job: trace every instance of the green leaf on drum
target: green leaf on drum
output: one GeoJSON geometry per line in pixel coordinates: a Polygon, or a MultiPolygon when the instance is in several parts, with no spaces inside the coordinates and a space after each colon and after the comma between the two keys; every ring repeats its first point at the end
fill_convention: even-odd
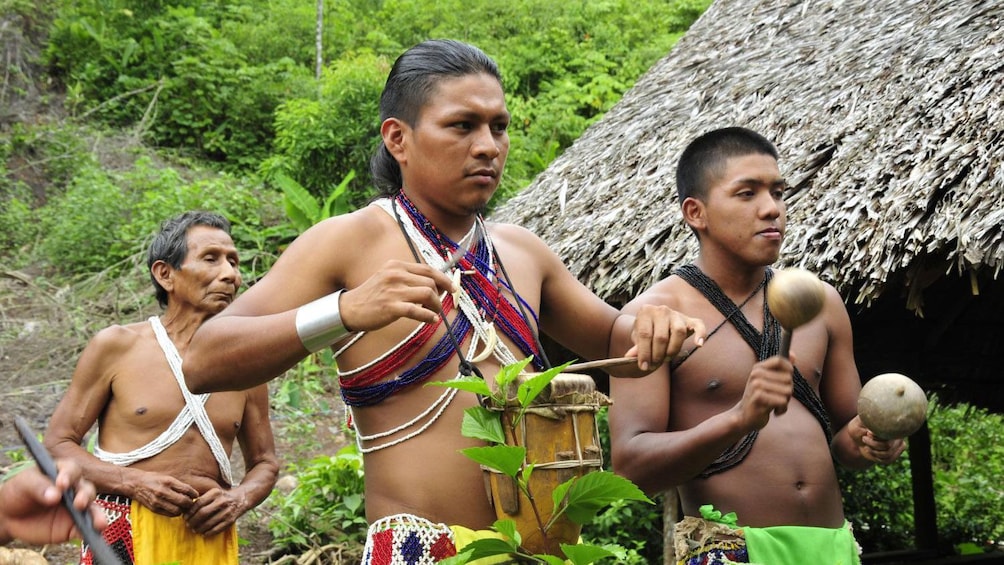
{"type": "Polygon", "coordinates": [[[522,447],[498,445],[487,447],[474,447],[460,450],[465,456],[484,466],[502,473],[511,478],[515,479],[522,465],[526,455],[526,449],[522,447]]]}
{"type": "Polygon", "coordinates": [[[501,444],[505,443],[504,433],[498,412],[497,412],[478,406],[466,409],[462,422],[461,431],[463,436],[482,440],[496,444],[501,444]]]}
{"type": "Polygon", "coordinates": [[[568,364],[549,369],[521,383],[517,391],[517,399],[522,407],[527,407],[533,402],[548,385],[568,364]]]}
{"type": "Polygon", "coordinates": [[[496,386],[501,391],[505,391],[508,385],[517,379],[518,376],[522,373],[524,368],[529,364],[533,357],[531,356],[512,364],[503,366],[500,371],[496,376],[496,386]]]}
{"type": "Polygon", "coordinates": [[[522,543],[522,538],[516,527],[515,521],[510,519],[499,519],[493,525],[493,529],[509,538],[518,546],[522,543]]]}
{"type": "Polygon", "coordinates": [[[486,382],[481,378],[474,376],[466,376],[447,381],[442,381],[428,382],[423,386],[435,386],[458,389],[484,396],[491,396],[491,392],[486,382]]]}

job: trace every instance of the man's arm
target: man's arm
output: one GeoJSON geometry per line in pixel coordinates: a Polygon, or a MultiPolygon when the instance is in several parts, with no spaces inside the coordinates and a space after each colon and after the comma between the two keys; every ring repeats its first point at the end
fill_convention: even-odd
{"type": "Polygon", "coordinates": [[[685,316],[664,305],[648,305],[630,314],[621,313],[593,293],[572,274],[557,255],[539,238],[523,228],[510,225],[499,225],[495,228],[522,253],[530,254],[541,270],[540,321],[542,331],[564,346],[587,359],[607,357],[638,356],[638,363],[610,371],[613,375],[638,376],[649,372],[679,350],[689,334],[704,335],[704,326],[700,320],[685,316]]]}
{"type": "Polygon", "coordinates": [[[276,481],[278,470],[278,462],[275,451],[273,434],[270,422],[267,385],[262,385],[248,391],[240,429],[237,437],[244,459],[246,472],[240,484],[230,489],[213,489],[202,494],[186,514],[186,522],[193,531],[209,536],[221,533],[237,521],[239,517],[259,504],[269,495],[276,481]]]}
{"type": "Polygon", "coordinates": [[[137,337],[135,333],[121,326],[112,326],[101,331],[90,342],[81,355],[67,391],[53,413],[45,438],[45,443],[54,456],[72,460],[82,468],[84,477],[95,484],[98,492],[124,495],[134,499],[156,512],[170,516],[180,515],[198,494],[194,488],[170,476],[116,465],[99,460],[81,446],[84,435],[90,430],[111,399],[112,390],[111,363],[135,343],[137,337]]]}
{"type": "Polygon", "coordinates": [[[905,442],[901,439],[881,442],[864,426],[857,414],[857,402],[861,388],[860,378],[854,357],[852,328],[848,314],[840,296],[832,286],[827,285],[826,300],[822,314],[825,318],[829,339],[820,390],[822,399],[830,417],[832,427],[836,432],[830,447],[835,459],[842,465],[850,469],[866,469],[875,463],[890,464],[905,450],[905,442]]]}
{"type": "MultiPolygon", "coordinates": [[[[297,310],[307,304],[345,288],[353,256],[365,253],[368,248],[366,237],[372,237],[374,228],[359,212],[331,218],[312,227],[294,241],[265,276],[223,311],[206,322],[196,332],[185,355],[183,367],[187,385],[195,393],[225,390],[243,390],[265,383],[295,365],[309,353],[297,331],[297,310]]],[[[380,270],[356,287],[342,292],[336,301],[342,324],[350,331],[378,329],[402,317],[435,323],[440,306],[439,291],[451,287],[450,278],[427,265],[389,260],[380,270]]],[[[325,308],[333,309],[333,297],[325,308]]]]}
{"type": "MultiPolygon", "coordinates": [[[[785,408],[792,392],[791,377],[793,365],[787,360],[777,356],[753,365],[742,399],[732,408],[710,416],[697,425],[685,430],[669,431],[671,382],[668,366],[663,365],[646,377],[633,379],[611,378],[612,406],[609,413],[613,466],[616,472],[630,479],[646,492],[655,493],[683,484],[697,476],[725,450],[747,434],[766,425],[773,411],[785,408]]],[[[648,304],[676,304],[664,281],[626,305],[624,312],[632,313],[648,304]]]]}

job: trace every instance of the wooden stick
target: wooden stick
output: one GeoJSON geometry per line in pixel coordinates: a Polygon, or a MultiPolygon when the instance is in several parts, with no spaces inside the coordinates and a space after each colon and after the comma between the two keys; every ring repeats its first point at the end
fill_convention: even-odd
{"type": "Polygon", "coordinates": [[[625,365],[632,363],[637,363],[638,357],[621,357],[619,358],[612,358],[572,364],[565,368],[563,372],[572,372],[589,369],[613,367],[625,365]]]}

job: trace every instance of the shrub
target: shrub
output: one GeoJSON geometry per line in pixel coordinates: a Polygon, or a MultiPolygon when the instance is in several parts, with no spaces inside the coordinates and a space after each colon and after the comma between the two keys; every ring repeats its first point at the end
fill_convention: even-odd
{"type": "Polygon", "coordinates": [[[93,166],[81,170],[64,193],[53,199],[38,211],[41,232],[47,234],[41,246],[41,254],[50,265],[63,274],[91,273],[108,269],[130,268],[136,263],[125,259],[145,254],[153,234],[164,220],[188,210],[199,209],[214,211],[227,217],[232,223],[235,242],[242,257],[242,270],[246,280],[254,280],[274,262],[282,237],[291,238],[293,234],[273,233],[274,240],[260,239],[254,234],[268,231],[262,221],[277,213],[266,213],[267,207],[277,208],[278,194],[264,193],[248,183],[224,175],[188,180],[175,168],[155,165],[149,157],[139,157],[131,168],[112,175],[93,166]]]}
{"type": "Polygon", "coordinates": [[[362,457],[353,443],[341,449],[335,456],[323,456],[310,461],[298,473],[298,485],[288,496],[274,492],[272,496],[277,505],[277,511],[268,525],[275,543],[289,553],[336,544],[356,547],[361,558],[361,550],[365,542],[367,526],[363,501],[364,483],[362,457]]]}
{"type": "MultiPolygon", "coordinates": [[[[583,526],[582,538],[592,544],[601,545],[615,544],[625,548],[627,553],[621,560],[622,565],[641,565],[663,563],[663,534],[662,497],[654,497],[655,504],[639,501],[618,501],[611,505],[600,513],[593,522],[583,526]]],[[[610,455],[608,408],[603,408],[597,414],[597,419],[604,458],[604,468],[611,470],[610,455]]]]}
{"type": "Polygon", "coordinates": [[[353,171],[358,177],[349,184],[348,199],[353,208],[361,206],[373,195],[373,184],[369,169],[369,161],[379,139],[378,100],[390,65],[386,59],[370,55],[361,55],[352,59],[335,63],[325,73],[321,83],[320,94],[316,99],[303,98],[290,100],[279,107],[275,117],[275,155],[262,165],[263,175],[270,180],[278,173],[284,173],[302,185],[313,195],[325,197],[338,185],[339,181],[353,171]]]}
{"type": "MultiPolygon", "coordinates": [[[[932,460],[940,547],[957,547],[968,542],[984,547],[1004,539],[1004,490],[1000,478],[1004,473],[1004,416],[968,405],[943,405],[932,396],[928,422],[932,444],[932,460]]],[[[840,469],[840,477],[844,489],[846,514],[856,527],[856,536],[867,552],[909,548],[913,546],[913,509],[909,459],[903,456],[890,466],[877,466],[856,474],[840,469]]]]}

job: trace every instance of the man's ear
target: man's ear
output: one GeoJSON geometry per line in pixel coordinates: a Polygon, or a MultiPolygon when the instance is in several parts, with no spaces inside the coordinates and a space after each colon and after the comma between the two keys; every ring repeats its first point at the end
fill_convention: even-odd
{"type": "Polygon", "coordinates": [[[392,155],[403,165],[406,161],[406,154],[405,150],[406,144],[406,133],[409,128],[409,126],[399,119],[391,117],[384,120],[381,126],[381,134],[384,144],[392,155]]]}
{"type": "Polygon", "coordinates": [[[151,265],[150,270],[153,277],[169,294],[173,288],[173,276],[175,271],[169,264],[162,260],[157,260],[151,265]]]}
{"type": "Polygon", "coordinates": [[[704,203],[699,199],[692,197],[687,197],[681,205],[681,210],[684,221],[694,230],[697,231],[704,229],[707,225],[706,218],[706,209],[704,203]]]}

